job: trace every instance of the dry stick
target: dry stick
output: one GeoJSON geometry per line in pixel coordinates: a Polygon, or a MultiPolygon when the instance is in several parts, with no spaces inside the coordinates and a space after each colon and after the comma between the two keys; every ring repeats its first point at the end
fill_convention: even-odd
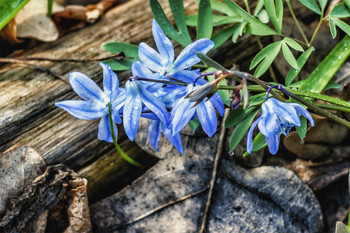
{"type": "Polygon", "coordinates": [[[208,189],[209,187],[210,186],[206,186],[206,187],[196,192],[192,193],[189,194],[178,199],[165,204],[160,206],[145,213],[135,218],[124,223],[122,223],[116,226],[109,229],[109,231],[113,231],[122,227],[132,224],[141,220],[151,215],[168,207],[176,204],[198,195],[202,193],[208,189]]]}
{"type": "Polygon", "coordinates": [[[211,180],[209,185],[209,189],[208,196],[205,209],[204,214],[202,221],[200,231],[198,232],[202,233],[204,232],[207,222],[207,220],[211,204],[212,197],[215,184],[216,181],[218,168],[222,153],[224,141],[225,134],[226,130],[225,125],[225,120],[227,117],[229,113],[229,109],[226,109],[225,112],[222,122],[217,151],[215,157],[214,165],[211,180]]]}
{"type": "Polygon", "coordinates": [[[33,64],[26,61],[17,60],[5,58],[0,58],[0,63],[15,63],[21,66],[28,67],[33,67],[31,68],[37,69],[44,72],[49,74],[69,84],[69,83],[63,76],[56,72],[52,70],[47,67],[42,66],[33,64]]]}

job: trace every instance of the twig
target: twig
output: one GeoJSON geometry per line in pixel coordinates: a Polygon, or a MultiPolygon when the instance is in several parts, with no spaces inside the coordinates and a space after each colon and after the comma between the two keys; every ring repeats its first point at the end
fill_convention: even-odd
{"type": "Polygon", "coordinates": [[[109,232],[113,231],[125,226],[132,224],[141,220],[151,215],[168,207],[176,204],[198,195],[202,193],[208,189],[210,187],[208,186],[196,192],[192,193],[170,202],[160,206],[145,213],[135,218],[124,223],[119,224],[116,226],[109,229],[109,232]]]}
{"type": "Polygon", "coordinates": [[[219,138],[218,146],[217,151],[215,157],[213,170],[211,180],[209,185],[209,189],[208,196],[205,209],[204,214],[202,221],[200,231],[198,232],[202,233],[204,232],[207,222],[207,220],[211,204],[212,197],[215,184],[216,181],[218,168],[222,153],[224,141],[225,134],[226,130],[225,125],[225,120],[227,117],[229,113],[229,109],[226,109],[225,112],[221,126],[221,130],[219,138]]]}
{"type": "Polygon", "coordinates": [[[102,61],[111,59],[118,60],[122,60],[126,58],[124,53],[122,52],[115,54],[116,55],[101,58],[83,59],[76,59],[58,58],[38,57],[26,57],[6,58],[0,58],[0,62],[8,62],[9,60],[18,61],[42,61],[61,62],[87,62],[102,61]]]}
{"type": "Polygon", "coordinates": [[[64,76],[63,76],[47,67],[42,66],[30,63],[26,61],[16,60],[5,58],[0,58],[0,63],[15,63],[21,66],[34,68],[35,69],[42,71],[51,75],[69,84],[69,83],[64,76]]]}

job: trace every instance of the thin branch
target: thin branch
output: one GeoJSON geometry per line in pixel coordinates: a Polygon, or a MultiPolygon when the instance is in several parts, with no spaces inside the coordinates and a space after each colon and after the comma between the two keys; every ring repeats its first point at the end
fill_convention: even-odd
{"type": "Polygon", "coordinates": [[[109,231],[113,231],[125,226],[135,223],[143,219],[148,217],[153,214],[166,208],[181,202],[191,198],[200,194],[207,190],[210,187],[208,186],[196,192],[192,193],[170,202],[160,206],[145,213],[135,218],[124,223],[119,224],[116,226],[109,229],[109,231]]]}
{"type": "Polygon", "coordinates": [[[208,196],[205,209],[204,214],[202,221],[200,231],[198,232],[202,233],[204,232],[207,222],[207,220],[211,204],[212,197],[215,184],[217,177],[217,173],[219,164],[222,154],[223,147],[225,134],[226,130],[225,125],[225,120],[227,117],[229,113],[229,109],[225,109],[225,113],[222,121],[221,128],[217,150],[215,157],[214,165],[211,180],[209,185],[209,189],[208,196]]]}

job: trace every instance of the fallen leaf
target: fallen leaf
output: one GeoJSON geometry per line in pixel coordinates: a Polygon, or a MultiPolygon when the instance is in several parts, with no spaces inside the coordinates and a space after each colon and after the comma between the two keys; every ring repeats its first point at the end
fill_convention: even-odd
{"type": "Polygon", "coordinates": [[[17,37],[16,33],[17,29],[17,25],[14,18],[8,23],[6,25],[0,32],[1,37],[8,41],[12,44],[19,43],[23,42],[23,40],[19,40],[17,37]]]}

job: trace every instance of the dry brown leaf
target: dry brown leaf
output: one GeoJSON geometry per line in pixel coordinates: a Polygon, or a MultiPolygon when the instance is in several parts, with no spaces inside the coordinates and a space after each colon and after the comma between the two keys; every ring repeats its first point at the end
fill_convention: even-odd
{"type": "Polygon", "coordinates": [[[12,44],[21,43],[22,41],[23,40],[19,40],[16,35],[17,27],[17,25],[15,19],[12,19],[0,32],[1,37],[8,41],[12,44]]]}

